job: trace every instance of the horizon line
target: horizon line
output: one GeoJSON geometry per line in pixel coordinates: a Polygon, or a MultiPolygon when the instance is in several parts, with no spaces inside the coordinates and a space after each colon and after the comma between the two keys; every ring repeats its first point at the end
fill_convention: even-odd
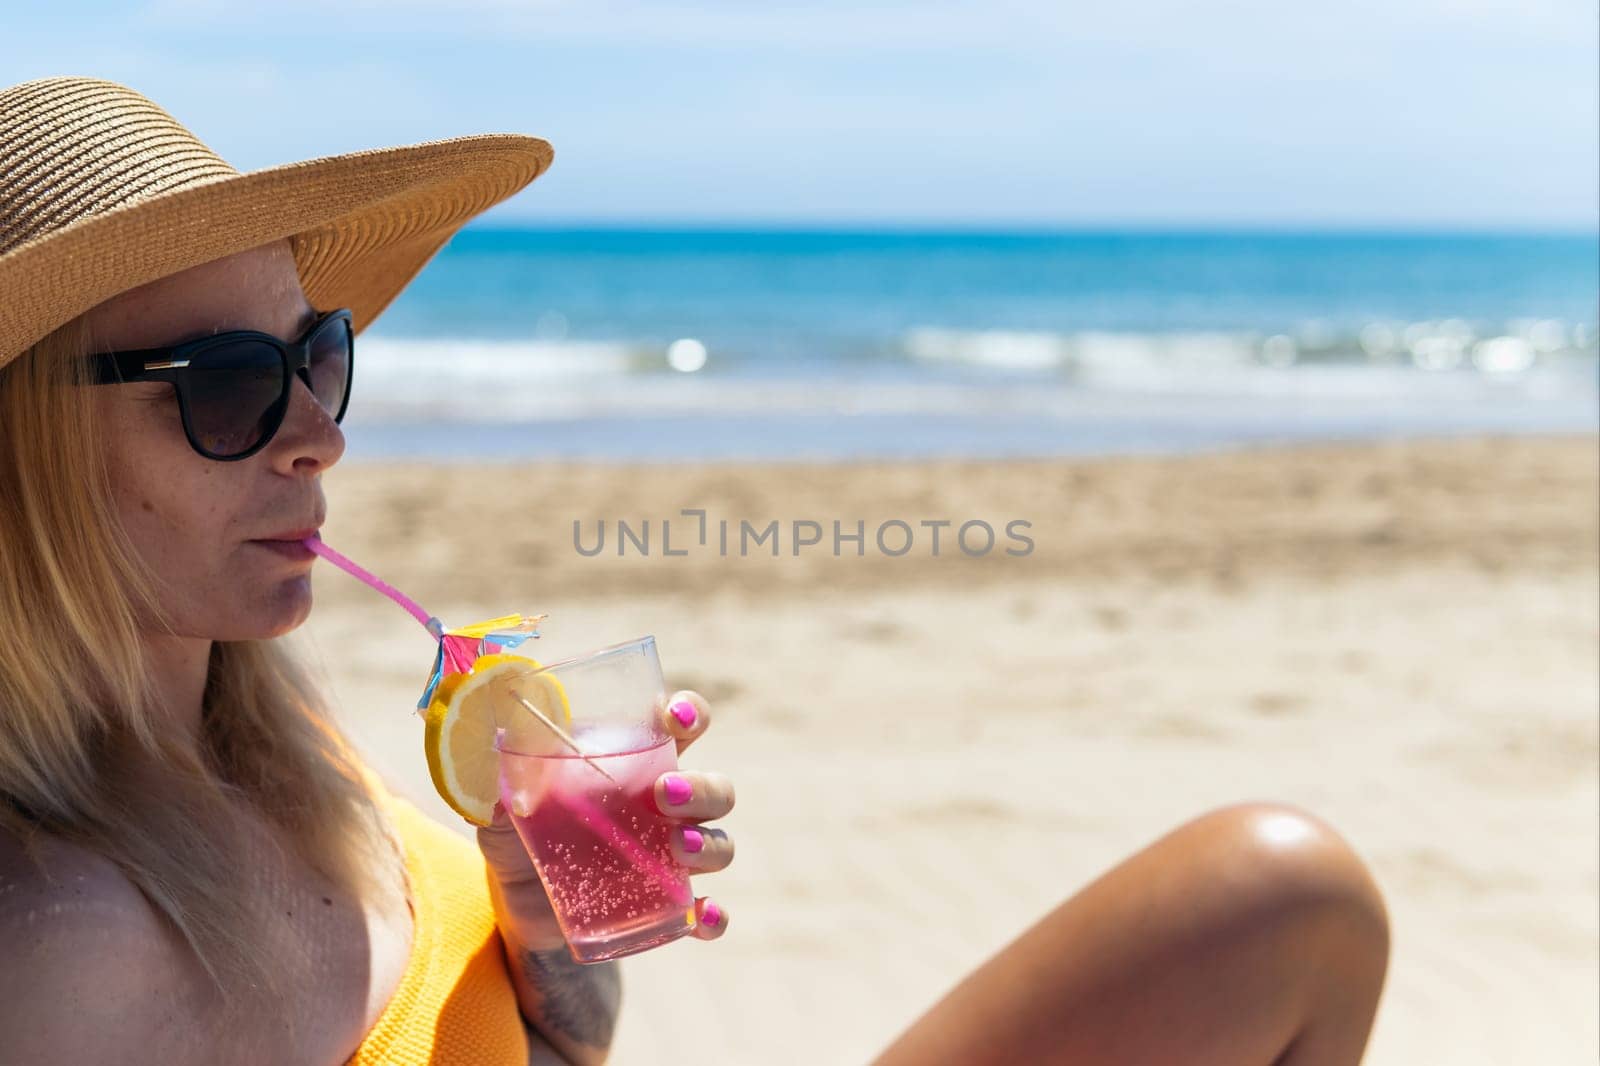
{"type": "Polygon", "coordinates": [[[865,220],[590,218],[566,219],[526,218],[487,219],[479,215],[462,227],[462,231],[518,230],[548,232],[586,232],[599,231],[685,233],[744,233],[889,234],[1012,235],[1033,236],[1098,234],[1312,236],[1535,236],[1600,239],[1600,223],[1586,228],[1581,224],[1378,222],[1298,222],[1230,221],[1198,222],[1014,220],[1006,221],[915,220],[865,220]]]}

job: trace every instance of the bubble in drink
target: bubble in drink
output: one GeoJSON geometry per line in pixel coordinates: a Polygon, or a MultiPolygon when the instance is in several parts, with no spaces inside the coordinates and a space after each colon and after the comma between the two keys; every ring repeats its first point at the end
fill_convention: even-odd
{"type": "Polygon", "coordinates": [[[502,802],[541,875],[574,958],[583,962],[599,961],[674,938],[693,920],[693,899],[687,872],[671,855],[670,837],[675,823],[659,813],[652,798],[655,779],[676,767],[675,743],[670,738],[646,748],[615,750],[595,741],[627,739],[625,735],[606,737],[591,729],[578,738],[589,759],[569,753],[527,755],[503,751],[500,760],[502,802]]]}

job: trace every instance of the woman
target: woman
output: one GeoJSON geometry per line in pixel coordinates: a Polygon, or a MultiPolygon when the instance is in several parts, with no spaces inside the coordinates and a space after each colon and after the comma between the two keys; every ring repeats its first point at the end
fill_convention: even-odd
{"type": "MultiPolygon", "coordinates": [[[[550,161],[548,146],[529,137],[492,135],[335,157],[240,175],[147,99],[109,81],[55,77],[0,91],[0,605],[12,629],[0,646],[0,1042],[5,1063],[601,1062],[622,1003],[617,964],[573,965],[538,879],[502,814],[470,844],[385,791],[338,736],[320,697],[281,640],[310,614],[309,557],[292,545],[324,520],[320,475],[341,458],[353,339],[467,219],[525,187],[550,161]],[[192,360],[178,347],[201,337],[217,345],[192,360]]],[[[1328,826],[1291,808],[1247,804],[1207,813],[1158,840],[1059,905],[917,1019],[877,1062],[1354,1064],[1363,1051],[1384,979],[1389,941],[1384,903],[1361,861],[1328,826]]],[[[698,876],[727,866],[734,843],[714,822],[734,806],[726,776],[688,769],[656,783],[657,805],[680,824],[673,849],[698,876]]],[[[708,728],[713,711],[697,693],[682,691],[663,720],[683,750],[708,728]]],[[[726,910],[698,896],[696,937],[715,940],[729,928],[726,910]]]]}

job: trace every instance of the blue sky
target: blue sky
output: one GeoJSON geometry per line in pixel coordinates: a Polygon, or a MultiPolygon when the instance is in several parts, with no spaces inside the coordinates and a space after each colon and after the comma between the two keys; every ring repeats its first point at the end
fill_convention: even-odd
{"type": "Polygon", "coordinates": [[[1057,2],[699,3],[495,0],[361,2],[160,0],[145,4],[9,4],[0,44],[0,85],[65,72],[111,78],[146,93],[242,170],[340,152],[481,132],[528,132],[553,142],[556,165],[529,190],[486,215],[491,220],[1063,225],[1596,228],[1600,180],[1596,10],[1592,0],[1343,0],[1335,5],[1259,0],[1130,0],[1119,5],[1057,2]]]}

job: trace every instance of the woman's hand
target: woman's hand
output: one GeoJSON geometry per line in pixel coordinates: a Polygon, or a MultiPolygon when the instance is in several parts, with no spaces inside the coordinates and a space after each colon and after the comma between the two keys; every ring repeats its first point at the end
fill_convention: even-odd
{"type": "MultiPolygon", "coordinates": [[[[681,822],[670,831],[673,856],[694,875],[718,871],[728,866],[734,856],[734,841],[721,829],[708,827],[703,823],[723,817],[732,810],[735,800],[733,785],[725,775],[712,771],[677,771],[664,774],[654,784],[655,805],[666,816],[681,822]]],[[[666,719],[680,756],[708,728],[711,714],[702,696],[690,690],[679,691],[668,701],[666,719]]],[[[726,910],[706,896],[695,898],[697,922],[693,935],[706,941],[722,936],[729,921],[726,910]]]]}
{"type": "MultiPolygon", "coordinates": [[[[654,784],[655,804],[664,816],[680,823],[669,831],[673,857],[694,875],[722,870],[733,860],[734,843],[724,830],[704,825],[729,813],[734,805],[734,788],[726,776],[718,772],[681,770],[663,774],[654,784]]],[[[477,841],[488,866],[492,883],[498,886],[496,909],[504,927],[509,921],[524,942],[539,948],[564,948],[565,942],[540,879],[505,810],[497,803],[492,825],[477,830],[477,841]]],[[[689,689],[673,693],[662,712],[664,727],[675,740],[679,756],[708,729],[711,714],[703,696],[689,689]]],[[[697,923],[693,935],[706,941],[720,937],[728,926],[728,911],[707,896],[695,897],[697,923]]]]}

